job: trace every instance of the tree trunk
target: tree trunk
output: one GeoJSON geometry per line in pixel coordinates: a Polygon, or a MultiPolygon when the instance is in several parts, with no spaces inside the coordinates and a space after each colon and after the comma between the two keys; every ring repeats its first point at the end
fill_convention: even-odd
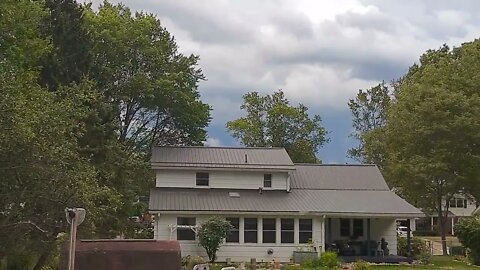
{"type": "Polygon", "coordinates": [[[442,246],[442,252],[444,256],[447,255],[446,235],[446,227],[445,229],[446,223],[446,216],[447,218],[448,214],[447,212],[445,216],[443,212],[442,201],[442,196],[438,196],[438,217],[440,233],[442,246]]]}
{"type": "Polygon", "coordinates": [[[34,267],[33,270],[41,270],[45,264],[46,264],[49,257],[53,248],[52,246],[48,246],[42,253],[34,267]]]}

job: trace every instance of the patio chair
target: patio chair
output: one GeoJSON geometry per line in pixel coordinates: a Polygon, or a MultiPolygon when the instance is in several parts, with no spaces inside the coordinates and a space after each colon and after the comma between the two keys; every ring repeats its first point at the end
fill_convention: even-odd
{"type": "Polygon", "coordinates": [[[355,249],[350,246],[346,241],[342,240],[339,240],[335,241],[335,245],[336,244],[339,251],[339,255],[344,256],[355,256],[355,249]]]}

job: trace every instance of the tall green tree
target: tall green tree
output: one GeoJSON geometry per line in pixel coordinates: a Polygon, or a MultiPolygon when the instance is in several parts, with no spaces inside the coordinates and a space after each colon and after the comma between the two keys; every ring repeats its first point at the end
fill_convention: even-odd
{"type": "Polygon", "coordinates": [[[284,147],[287,151],[294,162],[309,163],[314,163],[319,162],[316,156],[319,148],[329,141],[326,136],[327,132],[321,124],[321,118],[318,114],[310,117],[308,113],[308,108],[302,104],[293,107],[285,97],[283,92],[280,90],[273,94],[263,96],[256,92],[251,92],[243,96],[244,101],[240,108],[246,112],[246,116],[232,121],[227,122],[226,126],[231,135],[235,138],[241,141],[243,145],[251,147],[284,147]]]}
{"type": "Polygon", "coordinates": [[[387,111],[391,102],[392,97],[389,89],[385,82],[383,82],[375,86],[366,90],[360,90],[354,99],[349,99],[348,106],[352,114],[352,123],[354,130],[351,136],[359,141],[359,145],[348,150],[348,155],[353,158],[364,163],[371,163],[376,164],[381,167],[385,158],[384,156],[385,146],[382,140],[375,139],[380,136],[387,124],[387,111]]]}

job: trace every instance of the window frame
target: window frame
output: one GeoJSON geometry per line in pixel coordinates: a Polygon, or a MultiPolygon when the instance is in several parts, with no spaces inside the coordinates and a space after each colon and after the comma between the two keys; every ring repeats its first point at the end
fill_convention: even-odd
{"type": "Polygon", "coordinates": [[[280,243],[283,244],[294,244],[295,242],[295,219],[293,218],[281,218],[280,221],[280,243]],[[288,221],[290,223],[291,220],[292,229],[284,228],[284,221],[288,221]],[[284,237],[284,235],[288,235],[290,237],[291,235],[291,242],[286,239],[288,237],[284,237]]]}
{"type": "Polygon", "coordinates": [[[230,244],[233,243],[240,243],[240,218],[238,217],[226,217],[226,220],[229,221],[233,228],[230,230],[230,234],[225,238],[225,242],[230,244]],[[236,234],[236,236],[233,241],[230,239],[229,238],[233,233],[234,237],[236,234]],[[236,224],[230,220],[235,220],[237,221],[236,224]],[[238,225],[238,227],[235,227],[235,225],[238,225]]]}
{"type": "Polygon", "coordinates": [[[309,218],[300,218],[299,221],[299,244],[306,244],[313,240],[313,219],[309,218]],[[302,229],[302,221],[309,221],[310,228],[308,229],[302,229]],[[302,236],[304,234],[306,234],[310,236],[311,237],[306,238],[306,241],[302,241],[304,240],[302,236]]]}
{"type": "Polygon", "coordinates": [[[362,219],[353,219],[352,224],[352,236],[355,237],[363,237],[364,235],[364,227],[365,229],[364,220],[362,219]],[[358,229],[360,228],[361,230],[358,229]],[[357,233],[360,232],[359,234],[357,233]],[[357,227],[358,226],[360,227],[357,227]]]}
{"type": "Polygon", "coordinates": [[[277,240],[276,231],[277,233],[276,222],[276,218],[262,218],[262,243],[271,244],[275,244],[277,240]],[[272,221],[274,222],[268,225],[273,225],[273,229],[265,229],[265,220],[272,221]],[[273,241],[266,241],[264,240],[268,237],[265,236],[269,234],[273,234],[273,241]]]}
{"type": "Polygon", "coordinates": [[[206,172],[196,172],[195,177],[195,187],[209,187],[209,177],[210,173],[206,172]],[[206,181],[206,185],[202,184],[199,184],[199,181],[206,181]],[[199,177],[199,174],[204,174],[204,177],[199,177]],[[205,176],[206,174],[206,178],[205,176]]]}
{"type": "MultiPolygon", "coordinates": [[[[195,241],[197,237],[195,231],[194,231],[190,228],[178,228],[177,226],[176,231],[177,241],[195,241]],[[185,233],[188,232],[187,235],[191,235],[189,234],[193,233],[193,239],[187,238],[188,237],[183,237],[179,236],[183,233],[185,233]]],[[[190,226],[196,226],[196,217],[189,217],[181,216],[177,216],[176,221],[176,225],[179,226],[185,225],[190,226]],[[193,220],[192,224],[186,224],[182,222],[182,224],[179,224],[179,220],[182,219],[189,220],[193,220]]],[[[185,222],[188,223],[190,222],[185,222]]]]}
{"type": "Polygon", "coordinates": [[[263,185],[264,188],[272,188],[272,183],[273,185],[272,178],[273,180],[273,176],[270,172],[270,174],[264,174],[263,185]],[[269,183],[268,185],[266,184],[269,183]]]}
{"type": "Polygon", "coordinates": [[[244,232],[243,239],[243,243],[257,243],[259,242],[258,235],[258,218],[251,218],[245,217],[243,220],[244,226],[243,230],[244,232]],[[254,230],[252,226],[252,228],[247,228],[247,221],[252,221],[255,220],[255,226],[254,230]],[[249,240],[248,242],[247,239],[247,232],[250,236],[251,233],[252,237],[254,234],[255,242],[249,240]]]}

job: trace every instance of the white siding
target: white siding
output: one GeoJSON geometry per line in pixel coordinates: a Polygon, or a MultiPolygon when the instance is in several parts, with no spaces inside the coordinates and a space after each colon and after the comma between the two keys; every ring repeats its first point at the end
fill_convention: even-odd
{"type": "MultiPolygon", "coordinates": [[[[242,219],[245,217],[240,217],[240,243],[226,243],[221,246],[219,252],[217,253],[218,261],[224,261],[228,258],[236,262],[248,261],[252,258],[256,258],[258,262],[275,260],[277,261],[288,262],[293,257],[293,251],[306,247],[304,244],[298,244],[298,217],[276,216],[264,216],[258,218],[259,242],[261,238],[261,218],[277,218],[277,244],[261,244],[243,243],[243,224],[242,219]],[[280,244],[280,218],[295,218],[296,227],[295,238],[295,244],[280,244]],[[270,249],[273,249],[273,254],[270,255],[266,252],[270,249]]],[[[155,220],[155,239],[164,240],[170,239],[170,224],[175,224],[177,215],[162,214],[155,220]]],[[[199,246],[196,241],[180,241],[182,256],[193,255],[207,257],[203,248],[199,246]]],[[[323,220],[321,217],[299,217],[301,218],[313,218],[312,238],[318,251],[323,244],[323,237],[321,234],[321,228],[323,220]]],[[[209,217],[204,215],[196,216],[197,225],[209,217]]],[[[176,233],[172,233],[172,240],[176,240],[176,233]]],[[[178,215],[179,216],[192,216],[190,215],[178,215]]],[[[244,216],[248,218],[253,216],[244,216]]]]}
{"type": "MultiPolygon", "coordinates": [[[[268,173],[272,174],[272,188],[265,188],[267,189],[286,190],[287,186],[287,179],[288,173],[255,172],[243,171],[209,171],[209,188],[216,188],[247,189],[258,189],[259,187],[263,187],[264,174],[268,173]]],[[[172,187],[195,188],[195,176],[197,171],[193,170],[156,170],[156,187],[172,187]]],[[[197,170],[201,172],[203,170],[197,170]]]]}

